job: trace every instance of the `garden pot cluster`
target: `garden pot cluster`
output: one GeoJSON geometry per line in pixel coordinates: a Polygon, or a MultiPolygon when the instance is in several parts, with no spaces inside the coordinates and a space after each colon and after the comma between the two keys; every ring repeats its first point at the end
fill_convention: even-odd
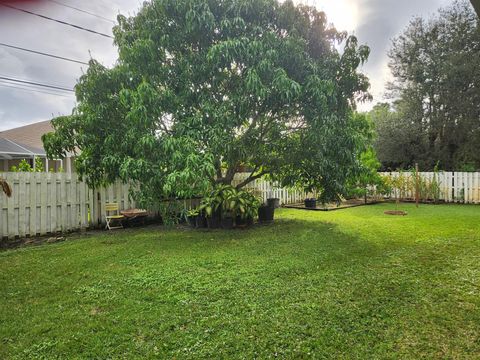
{"type": "MultiPolygon", "coordinates": [[[[233,217],[231,211],[222,211],[222,209],[217,209],[208,216],[205,211],[200,211],[194,210],[187,214],[187,221],[190,226],[194,228],[203,228],[216,229],[221,228],[225,229],[242,228],[250,226],[254,224],[254,217],[250,215],[244,216],[236,215],[238,216],[233,217]]],[[[275,206],[276,208],[279,203],[279,199],[267,199],[267,203],[258,207],[258,221],[261,223],[271,223],[274,219],[275,206]]]]}
{"type": "Polygon", "coordinates": [[[215,187],[202,198],[199,208],[188,211],[187,215],[190,224],[198,228],[207,227],[212,229],[221,228],[229,229],[235,227],[244,227],[253,224],[260,205],[260,200],[253,194],[247,191],[236,188],[230,185],[224,185],[222,184],[215,187]]]}
{"type": "Polygon", "coordinates": [[[251,217],[244,218],[240,216],[236,216],[234,219],[231,215],[222,216],[220,211],[214,213],[208,217],[204,214],[193,215],[187,216],[187,221],[190,226],[194,228],[202,228],[217,229],[221,228],[224,229],[232,229],[236,227],[246,227],[254,224],[254,219],[251,217]]]}

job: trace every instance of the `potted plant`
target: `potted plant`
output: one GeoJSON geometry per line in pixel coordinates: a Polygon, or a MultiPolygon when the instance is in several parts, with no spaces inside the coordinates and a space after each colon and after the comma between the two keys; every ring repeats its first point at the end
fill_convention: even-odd
{"type": "Polygon", "coordinates": [[[252,225],[257,214],[260,203],[259,199],[254,195],[246,191],[238,191],[238,201],[236,202],[235,215],[236,213],[235,221],[235,225],[239,227],[243,227],[247,226],[252,225]]]}
{"type": "Polygon", "coordinates": [[[305,207],[308,208],[316,208],[316,200],[317,202],[316,198],[306,198],[304,201],[305,207]]]}
{"type": "Polygon", "coordinates": [[[269,203],[261,205],[258,209],[258,214],[259,222],[263,223],[268,222],[272,222],[274,219],[274,215],[275,207],[270,204],[267,204],[269,203]]]}
{"type": "Polygon", "coordinates": [[[223,216],[222,215],[221,222],[221,227],[224,229],[232,229],[234,226],[234,218],[232,214],[230,213],[223,216]]]}
{"type": "Polygon", "coordinates": [[[275,208],[279,208],[280,206],[280,199],[278,198],[268,198],[267,201],[267,205],[270,207],[275,208]]]}
{"type": "Polygon", "coordinates": [[[220,228],[220,213],[219,209],[220,203],[216,193],[211,196],[203,198],[198,210],[204,214],[206,218],[208,228],[220,228]]]}
{"type": "Polygon", "coordinates": [[[194,227],[199,227],[197,221],[200,213],[198,209],[191,209],[186,212],[186,218],[187,222],[191,227],[196,228],[194,227]]]}

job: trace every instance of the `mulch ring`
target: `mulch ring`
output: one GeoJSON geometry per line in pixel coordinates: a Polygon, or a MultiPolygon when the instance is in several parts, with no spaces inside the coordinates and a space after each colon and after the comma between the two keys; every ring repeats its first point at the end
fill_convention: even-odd
{"type": "Polygon", "coordinates": [[[407,212],[399,210],[387,210],[389,211],[384,211],[384,214],[389,215],[398,215],[403,216],[407,215],[407,212]]]}

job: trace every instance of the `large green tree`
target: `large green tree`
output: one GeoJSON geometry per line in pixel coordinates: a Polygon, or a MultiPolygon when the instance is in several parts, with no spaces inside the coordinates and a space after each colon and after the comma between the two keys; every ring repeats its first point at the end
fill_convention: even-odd
{"type": "Polygon", "coordinates": [[[50,155],[63,156],[67,150],[79,152],[75,166],[91,185],[120,179],[138,182],[140,190],[137,196],[146,202],[155,202],[168,197],[200,194],[215,183],[230,184],[239,168],[245,166],[252,170],[251,176],[240,184],[239,188],[262,176],[269,176],[287,185],[297,185],[321,190],[325,199],[334,198],[341,194],[346,180],[356,168],[363,138],[358,133],[353,114],[356,102],[368,98],[368,79],[356,70],[368,58],[369,48],[357,44],[357,39],[330,26],[324,13],[303,5],[295,6],[290,0],[283,3],[272,0],[155,0],[145,3],[137,15],[129,18],[118,16],[119,25],[114,28],[115,42],[119,50],[119,58],[114,68],[107,68],[92,59],[86,73],[75,86],[78,104],[72,116],[53,119],[55,132],[46,136],[44,142],[50,155]]]}
{"type": "Polygon", "coordinates": [[[411,166],[417,161],[426,169],[432,169],[439,160],[441,168],[456,170],[465,166],[480,168],[480,154],[477,149],[480,138],[480,31],[479,20],[468,1],[456,1],[450,6],[440,10],[437,15],[428,20],[417,18],[412,21],[403,34],[394,40],[390,54],[390,66],[394,79],[391,85],[392,93],[397,100],[395,106],[396,114],[391,119],[393,123],[380,129],[379,138],[385,144],[389,142],[411,144],[411,149],[416,149],[414,156],[405,159],[401,153],[399,158],[395,159],[390,155],[386,155],[381,148],[377,149],[380,158],[390,158],[391,162],[411,166]]]}
{"type": "Polygon", "coordinates": [[[368,114],[374,126],[377,135],[374,141],[374,147],[378,155],[378,159],[381,163],[382,170],[409,169],[417,163],[423,169],[429,169],[431,166],[427,151],[428,143],[426,135],[422,130],[418,122],[410,121],[411,115],[408,114],[409,107],[405,108],[400,100],[392,104],[386,103],[377,103],[368,114]]]}

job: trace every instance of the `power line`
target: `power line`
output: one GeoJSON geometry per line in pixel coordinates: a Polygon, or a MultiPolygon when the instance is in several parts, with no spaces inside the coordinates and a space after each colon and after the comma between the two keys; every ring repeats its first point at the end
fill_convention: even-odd
{"type": "Polygon", "coordinates": [[[81,64],[88,65],[88,63],[83,61],[73,59],[60,56],[42,52],[25,48],[11,45],[0,42],[0,46],[2,46],[19,50],[36,54],[50,57],[58,59],[77,63],[81,64]]]}
{"type": "Polygon", "coordinates": [[[65,25],[81,30],[105,37],[113,39],[113,36],[93,30],[77,25],[61,20],[56,19],[43,15],[27,10],[15,7],[15,6],[7,4],[0,4],[1,5],[5,7],[9,8],[22,12],[42,18],[48,20],[56,22],[65,25]]]}
{"type": "Polygon", "coordinates": [[[92,16],[96,17],[114,24],[116,24],[117,23],[113,20],[94,13],[75,7],[55,0],[47,0],[58,5],[66,7],[92,16]]]}
{"type": "Polygon", "coordinates": [[[0,79],[18,83],[33,85],[48,88],[65,91],[74,92],[74,90],[69,88],[58,86],[40,83],[35,82],[26,80],[16,79],[8,77],[0,76],[0,79]]]}
{"type": "Polygon", "coordinates": [[[67,97],[73,96],[73,94],[65,93],[57,93],[45,91],[43,91],[39,89],[30,88],[18,86],[8,83],[4,83],[0,82],[0,87],[12,88],[14,89],[32,92],[40,93],[58,96],[67,97]]]}

